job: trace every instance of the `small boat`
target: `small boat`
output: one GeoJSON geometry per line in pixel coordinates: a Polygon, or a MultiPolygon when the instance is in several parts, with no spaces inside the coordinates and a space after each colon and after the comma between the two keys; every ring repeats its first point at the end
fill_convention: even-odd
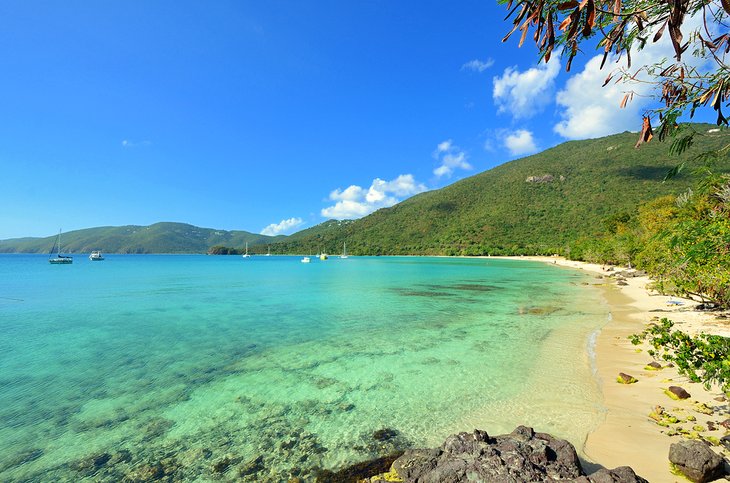
{"type": "Polygon", "coordinates": [[[89,254],[89,259],[92,261],[100,261],[104,260],[104,258],[101,252],[102,251],[92,251],[90,255],[89,254]]]}
{"type": "Polygon", "coordinates": [[[311,258],[308,256],[306,256],[301,259],[301,263],[309,263],[311,262],[311,258]]]}
{"type": "Polygon", "coordinates": [[[245,253],[241,256],[244,258],[250,258],[250,255],[248,253],[248,242],[246,242],[245,249],[245,253]]]}
{"type": "Polygon", "coordinates": [[[270,245],[269,245],[267,253],[266,252],[265,256],[271,256],[270,249],[270,245]]]}
{"type": "Polygon", "coordinates": [[[49,258],[49,263],[54,264],[72,264],[74,259],[70,256],[62,255],[61,252],[61,231],[59,228],[59,233],[50,253],[49,258]],[[53,256],[54,250],[56,253],[55,257],[53,256]]]}
{"type": "Polygon", "coordinates": [[[346,252],[346,243],[343,243],[343,252],[341,256],[339,257],[342,259],[347,259],[348,257],[347,253],[346,252]]]}

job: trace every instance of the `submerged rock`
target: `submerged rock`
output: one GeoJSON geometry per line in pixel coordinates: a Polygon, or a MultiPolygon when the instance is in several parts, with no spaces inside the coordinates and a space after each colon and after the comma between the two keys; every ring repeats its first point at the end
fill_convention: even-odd
{"type": "Polygon", "coordinates": [[[398,435],[398,431],[394,429],[390,428],[382,428],[384,429],[377,430],[373,432],[373,439],[377,441],[386,441],[394,438],[398,435]]]}
{"type": "Polygon", "coordinates": [[[253,458],[243,464],[239,470],[239,476],[243,477],[244,476],[255,474],[264,469],[264,465],[263,463],[264,459],[262,455],[253,458]]]}
{"type": "Polygon", "coordinates": [[[698,483],[708,482],[723,477],[725,473],[723,458],[713,452],[706,443],[698,440],[683,440],[670,445],[669,459],[672,464],[691,481],[698,483]]]}
{"type": "MultiPolygon", "coordinates": [[[[315,481],[318,483],[354,483],[366,480],[370,476],[374,474],[381,474],[388,471],[394,461],[402,455],[402,451],[383,457],[377,458],[346,467],[336,472],[325,470],[320,470],[316,472],[316,477],[315,481]]],[[[381,481],[389,481],[384,479],[380,480],[373,479],[372,482],[381,481]]]]}
{"type": "Polygon", "coordinates": [[[87,458],[85,458],[71,465],[73,469],[87,476],[90,476],[94,474],[112,459],[112,455],[108,453],[100,453],[102,454],[93,455],[87,458]]]}

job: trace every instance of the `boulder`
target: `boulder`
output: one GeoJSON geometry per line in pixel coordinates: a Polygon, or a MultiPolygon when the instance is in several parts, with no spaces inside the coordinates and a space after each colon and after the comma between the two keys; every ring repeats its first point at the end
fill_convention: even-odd
{"type": "Polygon", "coordinates": [[[532,428],[521,426],[510,434],[491,437],[484,431],[476,430],[472,433],[460,433],[449,437],[440,448],[409,450],[393,463],[393,469],[404,482],[435,483],[454,483],[466,481],[500,482],[523,481],[551,481],[561,479],[574,480],[584,474],[574,447],[568,442],[543,433],[535,433],[532,428]]]}
{"type": "Polygon", "coordinates": [[[617,382],[623,384],[632,384],[637,382],[637,379],[630,375],[622,372],[618,374],[617,381],[617,382]]]}
{"type": "MultiPolygon", "coordinates": [[[[519,426],[512,433],[490,437],[486,431],[476,430],[472,433],[463,432],[449,437],[438,449],[409,449],[395,460],[387,473],[383,473],[361,481],[372,483],[402,482],[407,483],[460,483],[464,482],[485,483],[568,481],[579,483],[648,483],[629,467],[619,467],[613,470],[602,469],[586,477],[574,447],[567,441],[555,438],[548,434],[535,432],[531,427],[519,426]]],[[[340,478],[336,480],[323,479],[322,481],[355,481],[340,478]]]]}
{"type": "Polygon", "coordinates": [[[670,445],[669,459],[672,464],[691,481],[698,483],[708,482],[723,477],[725,473],[723,458],[712,451],[707,443],[697,440],[683,440],[670,445]]]}
{"type": "Polygon", "coordinates": [[[602,469],[588,476],[582,477],[576,480],[575,483],[648,483],[647,480],[635,474],[632,468],[626,466],[622,466],[614,469],[602,469]]]}
{"type": "Polygon", "coordinates": [[[665,393],[670,397],[676,400],[683,399],[687,399],[692,396],[684,389],[678,386],[669,386],[665,393]]]}

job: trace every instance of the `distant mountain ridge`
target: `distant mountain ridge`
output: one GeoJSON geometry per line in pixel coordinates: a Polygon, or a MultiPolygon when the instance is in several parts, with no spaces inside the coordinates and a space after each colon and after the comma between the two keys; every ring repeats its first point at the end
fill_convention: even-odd
{"type": "MultiPolygon", "coordinates": [[[[213,247],[243,248],[248,241],[250,253],[266,253],[269,245],[272,253],[339,253],[346,241],[348,253],[355,255],[467,255],[565,252],[567,246],[579,238],[601,235],[612,218],[634,211],[639,204],[662,195],[680,193],[693,184],[692,178],[685,173],[665,183],[660,182],[664,175],[680,162],[692,160],[697,154],[726,145],[730,140],[730,130],[704,124],[692,124],[699,133],[692,148],[679,157],[669,154],[670,143],[651,142],[635,150],[636,134],[627,132],[596,139],[566,142],[537,154],[505,163],[440,189],[421,193],[389,208],[381,209],[359,220],[330,220],[288,236],[266,236],[243,231],[214,230],[181,223],[158,223],[148,226],[101,227],[63,233],[64,252],[83,253],[98,249],[108,253],[206,253],[213,247]]],[[[0,252],[49,253],[55,236],[43,238],[22,238],[0,241],[0,252]]],[[[730,172],[730,156],[714,167],[717,171],[730,172]]]]}
{"type": "MultiPolygon", "coordinates": [[[[279,240],[284,236],[268,236],[242,231],[231,231],[203,228],[183,223],[162,222],[147,226],[130,225],[117,227],[99,227],[72,231],[62,234],[62,242],[64,253],[84,253],[99,249],[105,253],[139,254],[160,253],[180,254],[185,253],[206,253],[211,246],[220,245],[242,247],[247,241],[251,246],[272,243],[279,240]]],[[[42,238],[19,238],[0,241],[0,253],[49,253],[56,235],[42,238]]]]}

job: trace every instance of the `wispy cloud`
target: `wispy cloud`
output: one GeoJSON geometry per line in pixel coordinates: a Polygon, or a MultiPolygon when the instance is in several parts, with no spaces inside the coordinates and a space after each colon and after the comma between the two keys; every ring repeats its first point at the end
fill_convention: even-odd
{"type": "Polygon", "coordinates": [[[467,161],[467,154],[457,146],[453,144],[453,140],[449,139],[438,144],[433,156],[440,164],[433,170],[433,174],[439,178],[444,177],[450,177],[456,169],[471,170],[472,166],[467,161]]]}
{"type": "Polygon", "coordinates": [[[264,235],[273,236],[282,234],[286,234],[286,232],[293,230],[301,226],[304,222],[301,218],[295,217],[291,217],[293,218],[285,219],[278,223],[273,223],[267,226],[261,230],[260,234],[264,235]]]}
{"type": "Polygon", "coordinates": [[[509,133],[505,133],[504,146],[507,148],[511,155],[519,155],[530,154],[536,152],[538,148],[533,137],[533,134],[530,130],[520,129],[509,133]]]}
{"type": "Polygon", "coordinates": [[[140,141],[134,141],[126,139],[125,139],[121,141],[121,143],[122,147],[127,148],[132,148],[143,147],[148,146],[152,144],[151,141],[146,140],[140,141]]]}
{"type": "Polygon", "coordinates": [[[560,62],[558,58],[554,58],[549,62],[522,72],[513,67],[505,69],[502,75],[493,78],[493,99],[498,108],[498,112],[511,114],[515,119],[523,119],[531,117],[540,112],[553,100],[554,81],[560,71],[560,62]]]}
{"type": "Polygon", "coordinates": [[[335,204],[321,210],[321,215],[326,218],[343,219],[352,219],[362,217],[378,209],[391,206],[401,201],[406,197],[425,191],[427,186],[417,182],[411,174],[404,174],[390,181],[386,181],[376,177],[368,189],[356,185],[352,185],[344,189],[336,189],[330,193],[329,200],[335,201],[335,204]]]}
{"type": "Polygon", "coordinates": [[[469,70],[481,73],[494,65],[495,61],[491,58],[488,58],[483,61],[478,59],[472,60],[462,65],[461,70],[469,70]]]}

